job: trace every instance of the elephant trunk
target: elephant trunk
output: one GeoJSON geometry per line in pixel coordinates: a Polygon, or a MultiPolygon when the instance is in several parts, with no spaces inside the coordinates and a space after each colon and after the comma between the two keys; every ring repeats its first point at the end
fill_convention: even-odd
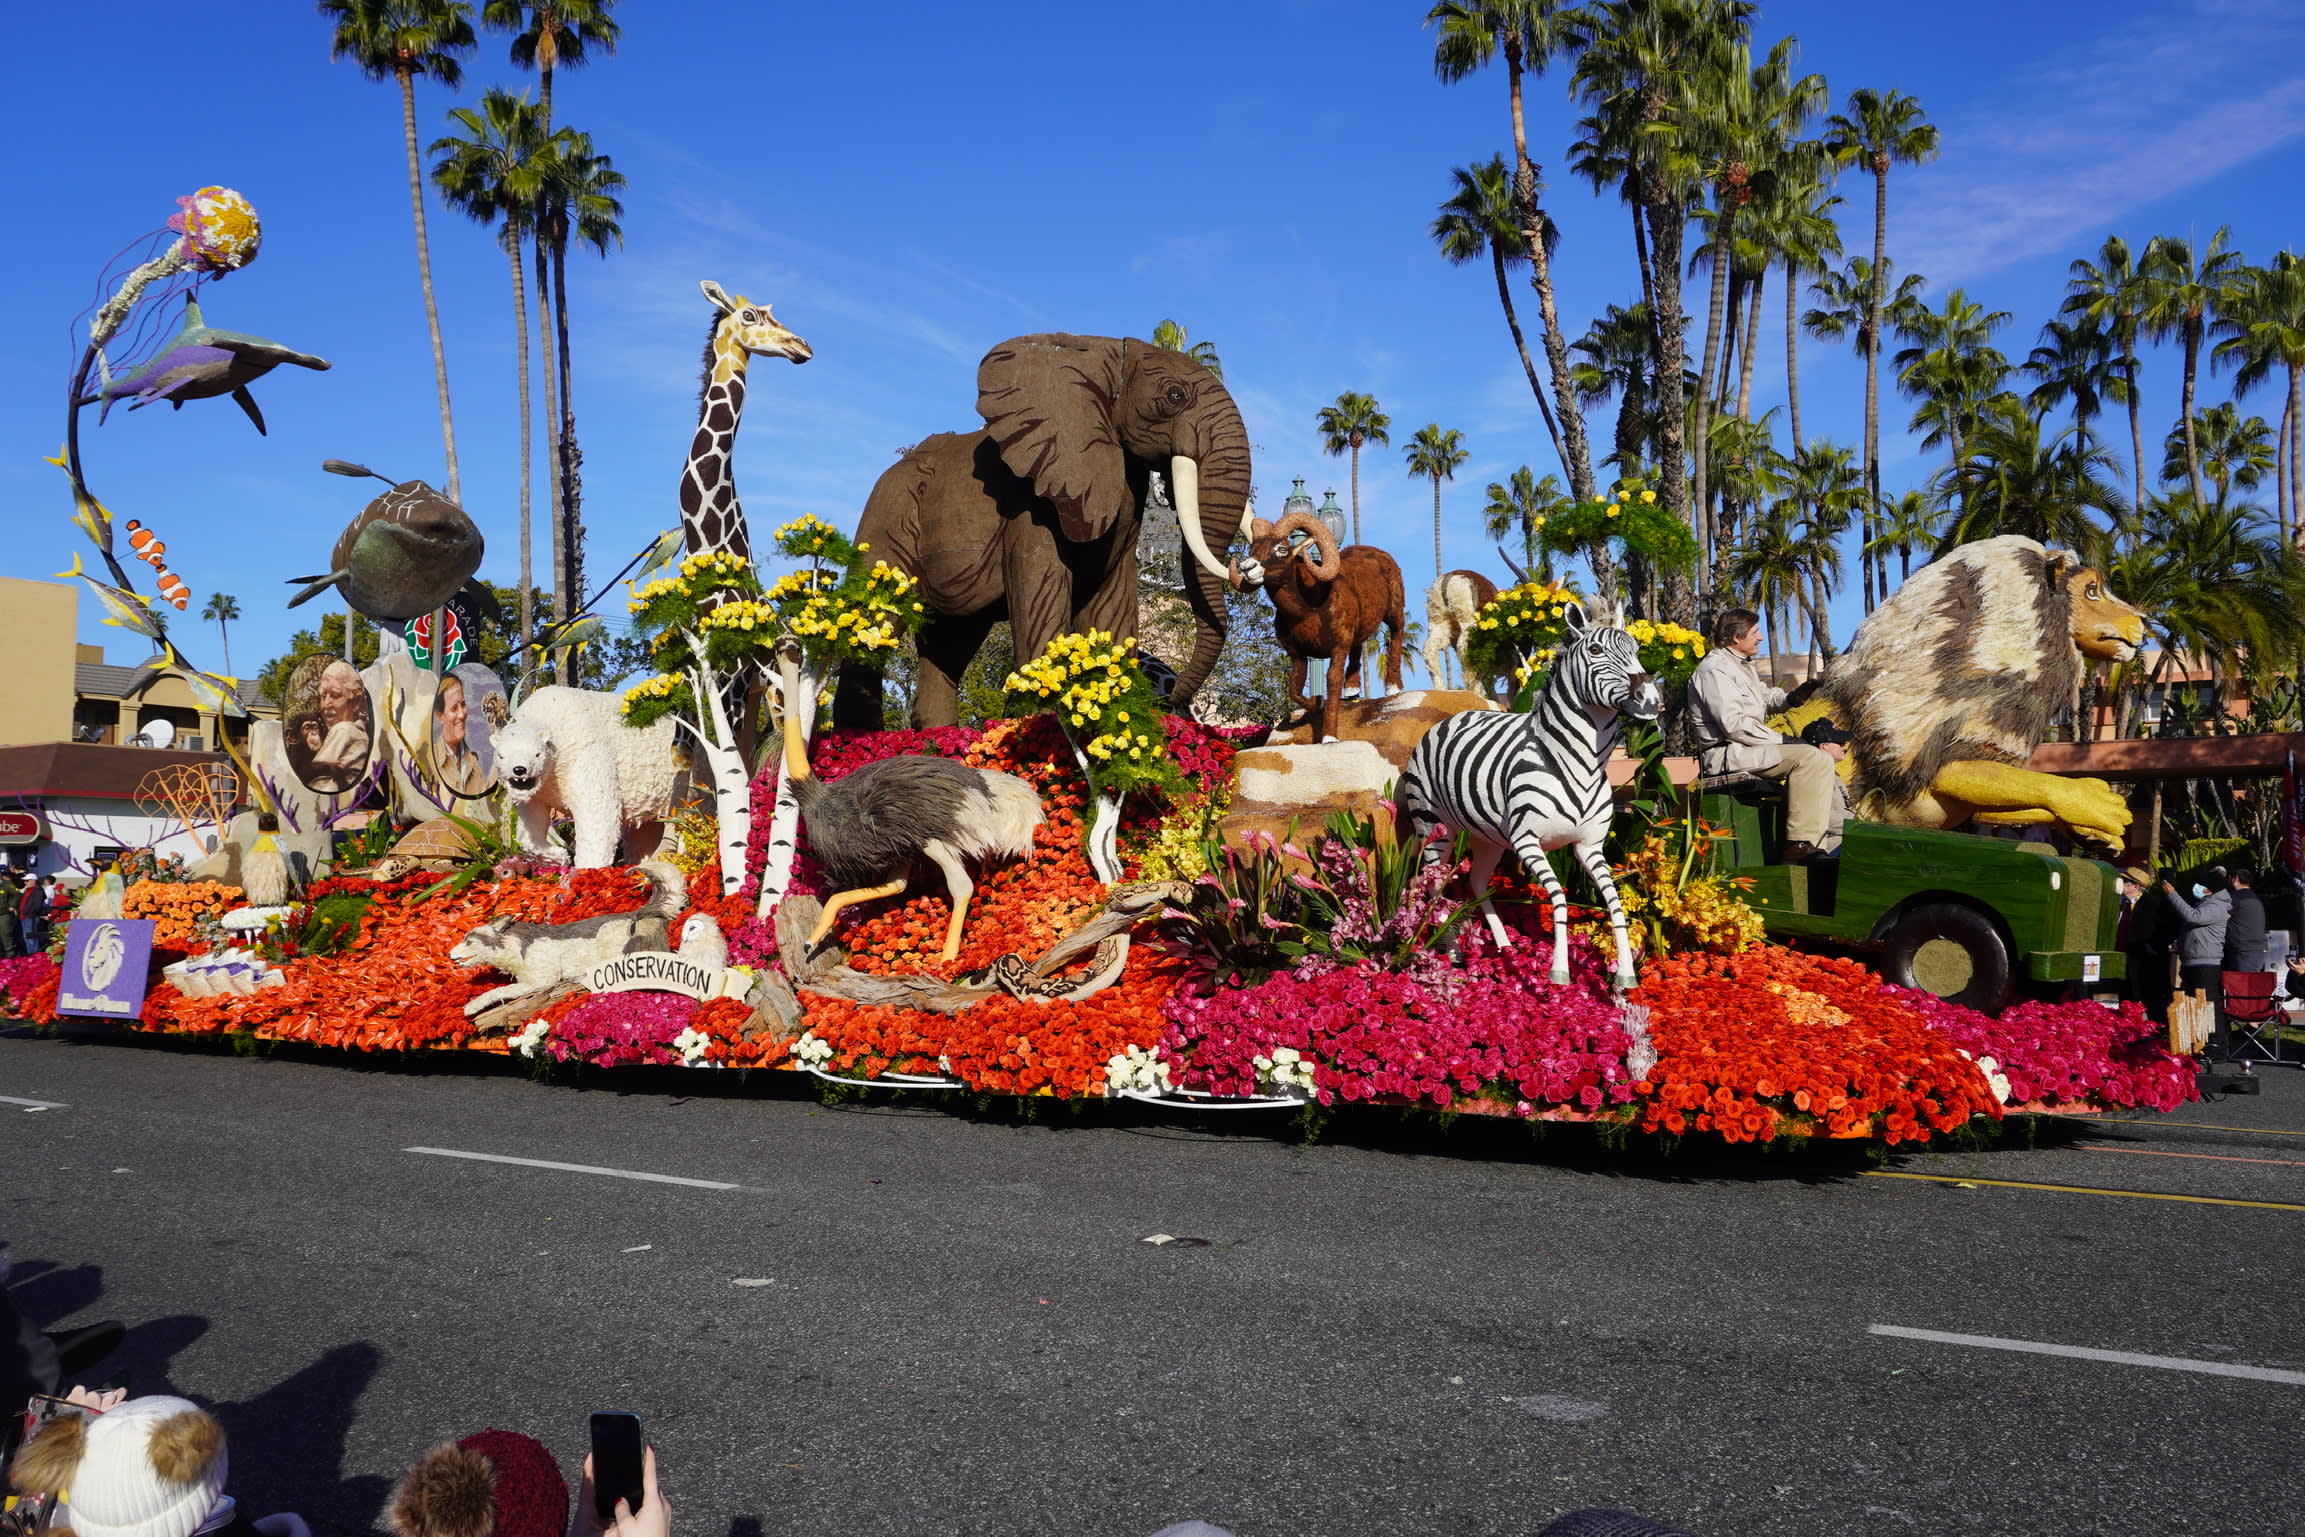
{"type": "Polygon", "coordinates": [[[1181,714],[1214,670],[1226,638],[1228,575],[1219,551],[1227,550],[1246,527],[1251,460],[1244,430],[1220,434],[1200,458],[1178,453],[1170,463],[1175,509],[1191,560],[1186,591],[1196,620],[1193,649],[1178,674],[1169,703],[1181,714]]]}

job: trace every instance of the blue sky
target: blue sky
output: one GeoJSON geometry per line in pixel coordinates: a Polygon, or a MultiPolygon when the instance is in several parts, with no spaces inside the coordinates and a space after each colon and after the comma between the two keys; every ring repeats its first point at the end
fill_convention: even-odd
{"type": "MultiPolygon", "coordinates": [[[[1395,447],[1363,456],[1367,529],[1420,584],[1431,569],[1429,491],[1403,474],[1398,446],[1426,421],[1462,429],[1473,457],[1446,495],[1449,565],[1498,566],[1477,525],[1482,486],[1520,464],[1555,469],[1484,268],[1448,268],[1425,233],[1451,168],[1506,147],[1502,75],[1438,86],[1419,4],[1181,3],[1157,11],[1047,3],[794,7],[629,0],[621,52],[560,79],[557,106],[632,178],[621,253],[574,263],[576,394],[596,579],[673,521],[707,315],[699,278],[765,301],[817,351],[809,366],[757,363],[736,473],[756,528],[808,511],[848,527],[897,446],[972,423],[976,359],[1001,338],[1038,329],[1144,335],[1165,315],[1217,345],[1248,420],[1268,513],[1296,475],[1344,490],[1345,464],[1319,454],[1313,414],[1344,388],[1373,392],[1394,419],[1395,447]]],[[[396,92],[328,59],[326,24],[302,5],[221,1],[196,10],[124,0],[111,6],[38,6],[21,17],[0,127],[30,225],[11,244],[13,325],[0,345],[0,573],[44,578],[66,567],[77,543],[55,452],[76,316],[108,259],[204,182],[237,186],[266,221],[261,259],[207,291],[208,319],[332,358],[329,374],[282,369],[255,387],[272,432],[262,439],[226,401],[124,413],[85,437],[92,484],[120,516],[153,524],[194,593],[238,596],[231,659],[247,674],[318,610],[285,611],[286,578],[317,569],[363,493],[316,470],[331,455],[438,482],[441,442],[413,256],[396,92]]],[[[1945,135],[1939,162],[1892,177],[1890,242],[1899,265],[2017,315],[2001,345],[2020,358],[2060,295],[2066,263],[2112,234],[2209,233],[2223,223],[2253,261],[2305,243],[2305,10],[2290,0],[1937,0],[1929,5],[1767,0],[1757,37],[1792,35],[1838,99],[1860,84],[1916,93],[1945,135]]],[[[517,442],[509,272],[491,239],[433,205],[433,247],[469,506],[491,542],[485,575],[506,582],[515,571],[517,442]]],[[[1565,174],[1574,117],[1557,76],[1531,86],[1531,135],[1565,239],[1556,271],[1566,331],[1637,291],[1626,216],[1565,174]]],[[[1861,374],[1850,355],[1803,342],[1804,427],[1853,445],[1861,423],[1861,374]]],[[[423,137],[490,83],[525,84],[486,35],[461,97],[419,86],[423,137]]],[[[2174,419],[2175,355],[2148,358],[2148,442],[2174,419]]],[[[1887,486],[1901,490],[1935,466],[1895,433],[1885,448],[1887,486]]],[[[1756,405],[1782,400],[1782,334],[1764,331],[1756,405]]],[[[82,603],[82,634],[123,660],[141,647],[82,603]]],[[[1869,242],[1870,180],[1845,183],[1852,242],[1869,242]]],[[[214,628],[184,627],[194,657],[217,666],[214,628]]]]}

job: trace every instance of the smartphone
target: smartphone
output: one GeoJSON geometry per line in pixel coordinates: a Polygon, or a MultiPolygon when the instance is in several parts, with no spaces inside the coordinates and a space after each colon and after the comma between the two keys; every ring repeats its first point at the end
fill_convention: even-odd
{"type": "Polygon", "coordinates": [[[623,1500],[629,1511],[637,1513],[643,1505],[643,1437],[641,1421],[636,1414],[620,1411],[604,1411],[591,1414],[590,1423],[595,1512],[604,1523],[613,1520],[618,1500],[623,1500]]]}

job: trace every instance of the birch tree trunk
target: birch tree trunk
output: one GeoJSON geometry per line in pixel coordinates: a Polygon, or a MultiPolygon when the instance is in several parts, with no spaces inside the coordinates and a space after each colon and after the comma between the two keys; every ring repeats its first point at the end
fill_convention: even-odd
{"type": "MultiPolygon", "coordinates": [[[[790,884],[797,850],[798,808],[782,751],[773,754],[776,789],[764,866],[761,873],[757,909],[763,918],[782,900],[790,884]]],[[[784,710],[799,710],[799,727],[805,744],[813,739],[820,675],[815,667],[804,661],[799,674],[798,699],[782,701],[784,710]]],[[[750,828],[748,784],[746,792],[746,829],[750,828]]],[[[741,853],[738,860],[740,883],[743,860],[741,853]]]]}

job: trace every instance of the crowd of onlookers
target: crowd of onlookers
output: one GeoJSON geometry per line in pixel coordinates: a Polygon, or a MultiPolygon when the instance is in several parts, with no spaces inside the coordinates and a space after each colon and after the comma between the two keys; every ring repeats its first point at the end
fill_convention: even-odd
{"type": "MultiPolygon", "coordinates": [[[[2305,957],[2292,950],[2287,933],[2271,930],[2257,872],[2247,867],[2213,866],[2178,879],[2153,881],[2140,866],[2123,870],[2123,937],[2131,993],[2155,1020],[2165,1022],[2173,998],[2198,994],[2221,1006],[2226,1000],[2225,976],[2230,973],[2280,973],[2275,991],[2305,997],[2305,957]]],[[[2228,1020],[2220,1006],[2218,1036],[2211,1055],[2221,1061],[2230,1054],[2228,1020]]]]}
{"type": "Polygon", "coordinates": [[[56,921],[69,916],[71,904],[69,894],[60,877],[43,878],[0,868],[0,959],[36,954],[49,944],[56,921]]]}
{"type": "MultiPolygon", "coordinates": [[[[21,1317],[5,1289],[5,1261],[0,1259],[0,1409],[0,1457],[14,1498],[0,1519],[3,1537],[312,1537],[308,1524],[295,1513],[253,1515],[226,1491],[230,1459],[223,1425],[199,1405],[174,1395],[130,1396],[124,1388],[87,1389],[79,1382],[103,1366],[126,1336],[117,1322],[49,1334],[21,1317]],[[22,1425],[13,1411],[28,1402],[47,1417],[16,1444],[22,1425]]],[[[596,1507],[593,1458],[586,1458],[571,1517],[570,1490],[551,1451],[530,1436],[491,1428],[426,1451],[398,1482],[384,1514],[391,1537],[671,1537],[671,1513],[660,1491],[654,1447],[642,1453],[639,1510],[618,1497],[605,1515],[596,1507]]],[[[1537,1537],[1687,1537],[1678,1530],[1617,1511],[1587,1510],[1559,1518],[1537,1537]]],[[[1222,1529],[1196,1519],[1165,1528],[1152,1537],[1231,1537],[1222,1529]]]]}

